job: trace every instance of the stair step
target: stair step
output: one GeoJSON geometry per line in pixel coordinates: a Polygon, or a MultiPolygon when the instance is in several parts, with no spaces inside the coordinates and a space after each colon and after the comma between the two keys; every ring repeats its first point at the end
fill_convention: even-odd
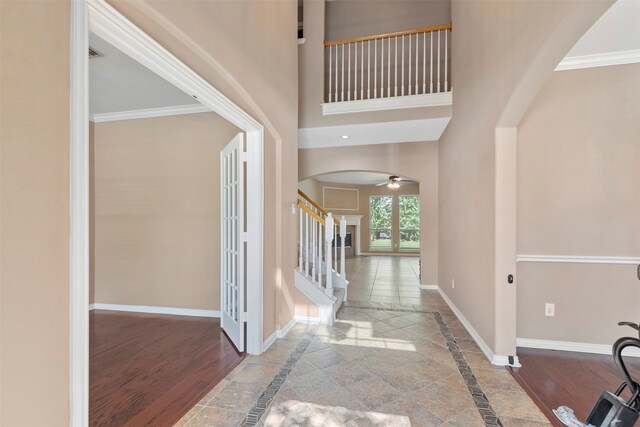
{"type": "Polygon", "coordinates": [[[346,290],[342,288],[334,288],[334,297],[336,298],[336,302],[334,304],[334,315],[338,311],[344,302],[346,290]]]}

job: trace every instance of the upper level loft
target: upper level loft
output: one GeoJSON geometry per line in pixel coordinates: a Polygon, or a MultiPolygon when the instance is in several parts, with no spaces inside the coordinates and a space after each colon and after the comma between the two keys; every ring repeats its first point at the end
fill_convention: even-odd
{"type": "Polygon", "coordinates": [[[452,23],[435,26],[324,42],[324,100],[322,107],[322,115],[421,107],[452,105],[452,88],[450,74],[450,43],[452,23]]]}

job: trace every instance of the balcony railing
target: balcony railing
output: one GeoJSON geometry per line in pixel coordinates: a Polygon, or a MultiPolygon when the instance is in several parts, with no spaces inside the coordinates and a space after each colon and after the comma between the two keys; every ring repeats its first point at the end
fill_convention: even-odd
{"type": "Polygon", "coordinates": [[[450,92],[450,35],[452,24],[437,26],[377,35],[332,41],[325,41],[325,102],[329,103],[398,97],[450,92]]]}

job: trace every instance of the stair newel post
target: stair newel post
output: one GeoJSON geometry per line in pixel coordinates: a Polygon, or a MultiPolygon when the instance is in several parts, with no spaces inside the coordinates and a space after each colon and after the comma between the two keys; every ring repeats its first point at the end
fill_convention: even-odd
{"type": "Polygon", "coordinates": [[[311,254],[312,263],[311,268],[311,273],[312,281],[315,281],[316,273],[316,266],[317,262],[316,257],[316,248],[315,243],[317,235],[317,221],[313,218],[311,218],[312,224],[310,248],[311,254]]]}
{"type": "Polygon", "coordinates": [[[340,273],[342,277],[346,280],[345,259],[345,250],[346,228],[346,220],[343,215],[340,221],[340,242],[341,246],[340,251],[340,273]]]}
{"type": "MultiPolygon", "coordinates": [[[[331,248],[334,237],[334,222],[332,214],[329,212],[325,220],[325,240],[327,248],[331,248]]],[[[333,296],[332,283],[332,260],[331,256],[327,256],[325,261],[326,265],[326,282],[325,291],[328,296],[333,296]]]]}
{"type": "Polygon", "coordinates": [[[305,275],[308,276],[309,274],[309,223],[310,217],[305,211],[305,236],[304,240],[305,262],[305,275]]]}

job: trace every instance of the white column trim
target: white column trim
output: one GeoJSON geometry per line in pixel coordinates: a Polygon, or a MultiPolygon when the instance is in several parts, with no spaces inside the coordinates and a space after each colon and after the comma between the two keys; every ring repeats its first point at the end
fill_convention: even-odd
{"type": "Polygon", "coordinates": [[[89,154],[88,45],[88,10],[86,1],[73,1],[71,3],[70,60],[70,220],[69,260],[70,264],[69,305],[69,371],[70,427],[82,427],[88,425],[89,393],[89,319],[88,311],[89,301],[89,154]]]}

